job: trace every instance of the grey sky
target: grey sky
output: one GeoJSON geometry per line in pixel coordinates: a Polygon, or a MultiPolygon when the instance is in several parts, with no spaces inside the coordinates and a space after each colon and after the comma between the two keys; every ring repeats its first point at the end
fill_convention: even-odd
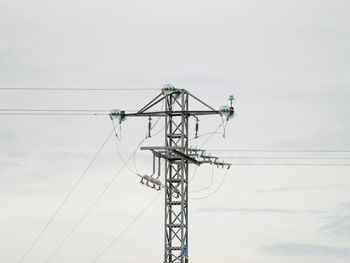
{"type": "Polygon", "coordinates": [[[290,257],[301,256],[333,256],[341,258],[347,257],[350,253],[350,248],[337,248],[326,246],[322,246],[310,244],[278,244],[274,245],[268,246],[262,248],[263,253],[269,253],[274,254],[280,256],[290,257]]]}
{"type": "MultiPolygon", "coordinates": [[[[350,51],[350,4],[348,0],[246,1],[113,1],[109,0],[89,1],[0,0],[0,87],[94,88],[161,88],[166,82],[188,90],[216,108],[228,103],[227,96],[235,94],[237,117],[228,124],[226,139],[217,134],[208,144],[207,148],[218,149],[245,148],[350,149],[350,51]]],[[[190,201],[190,257],[193,262],[211,262],[270,263],[285,262],[316,263],[341,263],[349,261],[349,167],[257,166],[235,166],[230,169],[223,187],[210,199],[190,201]]],[[[77,179],[111,130],[110,120],[103,116],[0,116],[0,262],[17,262],[77,179]]],[[[103,198],[52,261],[70,263],[91,261],[132,219],[156,193],[140,185],[138,178],[125,169],[103,198]]],[[[114,143],[111,139],[65,207],[24,262],[29,263],[43,262],[89,206],[122,165],[116,152],[114,143]]],[[[159,91],[54,92],[0,91],[0,108],[71,109],[137,109],[157,95],[159,91]]],[[[99,262],[153,262],[162,260],[163,224],[162,196],[99,262]]],[[[128,156],[143,137],[147,124],[146,120],[130,119],[123,123],[121,149],[124,156],[128,156]]],[[[201,167],[192,182],[193,189],[199,189],[210,184],[211,168],[201,167]]],[[[137,169],[145,173],[151,170],[149,153],[139,152],[136,159],[137,169]]],[[[221,122],[218,118],[208,117],[200,120],[200,133],[210,132],[221,122]]],[[[192,195],[198,198],[210,193],[220,181],[223,171],[215,169],[214,187],[192,195]]],[[[291,154],[287,156],[349,157],[349,154],[291,154]]],[[[146,141],[147,146],[163,143],[161,135],[146,141]]],[[[205,137],[192,144],[201,145],[205,137]]]]}

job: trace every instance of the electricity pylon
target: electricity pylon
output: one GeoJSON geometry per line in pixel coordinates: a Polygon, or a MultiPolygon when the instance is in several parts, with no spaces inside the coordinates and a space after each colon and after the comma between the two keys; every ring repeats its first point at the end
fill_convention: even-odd
{"type": "Polygon", "coordinates": [[[167,83],[163,88],[161,93],[136,113],[128,113],[118,110],[112,110],[110,117],[113,119],[118,119],[121,123],[128,117],[149,117],[149,137],[151,134],[151,123],[152,117],[165,117],[165,146],[141,147],[141,150],[150,150],[153,154],[153,175],[139,175],[142,183],[157,190],[164,188],[165,192],[164,239],[164,263],[189,263],[188,250],[188,232],[189,228],[188,219],[188,202],[189,164],[199,165],[203,163],[207,163],[229,168],[231,164],[218,161],[218,157],[208,155],[201,149],[188,147],[189,137],[189,118],[193,117],[197,120],[196,127],[196,136],[198,131],[198,116],[207,115],[220,115],[228,120],[233,117],[234,111],[232,104],[233,96],[230,97],[231,102],[231,106],[222,106],[220,110],[216,110],[184,89],[177,89],[173,86],[167,83]],[[189,102],[190,98],[195,100],[207,109],[205,110],[189,110],[189,102]],[[164,185],[159,179],[161,172],[161,159],[165,160],[165,178],[164,185]],[[151,109],[162,101],[166,104],[164,111],[151,111],[151,109]],[[156,158],[158,158],[158,171],[156,175],[156,158]]]}

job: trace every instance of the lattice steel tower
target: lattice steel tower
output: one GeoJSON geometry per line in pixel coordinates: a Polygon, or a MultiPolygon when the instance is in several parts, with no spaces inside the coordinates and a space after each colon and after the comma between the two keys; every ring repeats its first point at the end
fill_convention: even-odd
{"type": "Polygon", "coordinates": [[[112,119],[119,119],[120,123],[128,117],[140,117],[145,116],[149,118],[149,137],[151,134],[151,123],[152,117],[165,117],[165,146],[141,147],[141,150],[149,150],[153,152],[153,175],[139,175],[142,183],[157,190],[164,188],[165,192],[164,243],[164,263],[189,263],[188,250],[188,232],[189,228],[188,219],[188,194],[189,164],[192,163],[196,165],[207,163],[229,168],[231,164],[218,161],[218,157],[207,155],[203,149],[193,148],[189,148],[189,118],[193,117],[197,120],[196,127],[196,136],[198,131],[198,116],[217,114],[228,120],[233,117],[234,111],[232,104],[233,96],[230,97],[231,102],[231,106],[224,106],[217,110],[211,107],[184,89],[176,89],[173,85],[166,84],[159,95],[136,113],[126,113],[123,111],[113,110],[110,115],[112,119]],[[206,108],[206,110],[189,110],[189,98],[194,99],[206,108]],[[164,111],[149,111],[160,102],[164,101],[165,107],[164,111]],[[159,179],[161,172],[161,159],[165,159],[164,170],[164,185],[159,179]],[[155,172],[158,163],[158,172],[155,172]],[[158,162],[154,161],[158,158],[158,162]]]}

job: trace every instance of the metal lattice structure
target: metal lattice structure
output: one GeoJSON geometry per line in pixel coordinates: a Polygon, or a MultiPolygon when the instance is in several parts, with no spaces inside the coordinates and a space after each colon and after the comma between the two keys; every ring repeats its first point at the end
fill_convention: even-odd
{"type": "MultiPolygon", "coordinates": [[[[164,262],[184,262],[188,262],[188,170],[189,172],[188,161],[184,158],[179,158],[181,159],[172,161],[167,158],[165,166],[165,227],[164,262]],[[175,196],[172,189],[177,189],[180,193],[175,196]]],[[[169,112],[165,118],[165,146],[171,148],[180,148],[184,154],[188,146],[188,115],[182,114],[179,116],[174,116],[170,113],[178,106],[183,112],[188,111],[188,99],[189,95],[182,91],[180,97],[175,93],[166,95],[165,102],[165,111],[169,112]]]]}
{"type": "Polygon", "coordinates": [[[138,112],[128,114],[122,111],[116,110],[112,111],[111,118],[119,119],[120,123],[128,117],[149,117],[149,121],[156,116],[165,118],[165,139],[164,146],[145,147],[141,147],[142,150],[149,150],[153,152],[153,175],[140,175],[141,179],[141,183],[148,185],[157,190],[164,188],[165,192],[164,241],[164,263],[188,263],[188,234],[189,230],[188,213],[188,194],[189,164],[199,165],[203,163],[207,163],[230,167],[230,163],[218,162],[216,157],[205,155],[205,151],[201,149],[192,149],[188,147],[189,137],[189,118],[194,116],[198,121],[198,116],[215,114],[227,117],[227,120],[233,116],[234,111],[231,102],[231,107],[219,110],[214,109],[184,89],[177,89],[170,85],[165,85],[160,94],[138,112]],[[189,110],[189,98],[194,99],[206,108],[206,110],[189,110]],[[164,185],[159,179],[161,171],[160,166],[160,159],[165,159],[164,180],[164,185]],[[149,111],[156,105],[163,100],[165,104],[165,111],[149,111]],[[155,158],[158,158],[158,175],[155,177],[155,158]]]}

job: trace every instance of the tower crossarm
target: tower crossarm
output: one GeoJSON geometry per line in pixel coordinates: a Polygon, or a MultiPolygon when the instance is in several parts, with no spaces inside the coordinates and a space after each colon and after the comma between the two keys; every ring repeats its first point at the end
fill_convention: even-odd
{"type": "Polygon", "coordinates": [[[125,113],[125,117],[150,117],[148,116],[155,117],[165,117],[165,116],[170,114],[175,117],[184,115],[188,117],[191,116],[211,115],[220,115],[221,113],[220,111],[216,110],[195,110],[193,111],[161,111],[143,112],[129,113],[125,113]]]}

